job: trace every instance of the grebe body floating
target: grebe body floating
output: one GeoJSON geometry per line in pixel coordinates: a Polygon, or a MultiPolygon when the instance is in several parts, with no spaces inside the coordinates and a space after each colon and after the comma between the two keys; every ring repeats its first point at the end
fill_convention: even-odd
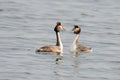
{"type": "Polygon", "coordinates": [[[78,40],[80,36],[81,28],[79,26],[75,25],[74,24],[74,28],[72,30],[73,33],[77,35],[76,36],[73,42],[72,47],[72,51],[77,52],[75,53],[84,52],[88,52],[86,53],[91,52],[92,52],[92,49],[84,45],[79,44],[81,45],[78,44],[78,40]]]}
{"type": "Polygon", "coordinates": [[[60,22],[57,22],[56,26],[55,26],[54,30],[56,34],[56,45],[46,46],[41,47],[36,50],[36,52],[53,52],[59,54],[57,55],[61,55],[62,52],[63,54],[63,46],[60,34],[60,31],[64,29],[60,22]]]}

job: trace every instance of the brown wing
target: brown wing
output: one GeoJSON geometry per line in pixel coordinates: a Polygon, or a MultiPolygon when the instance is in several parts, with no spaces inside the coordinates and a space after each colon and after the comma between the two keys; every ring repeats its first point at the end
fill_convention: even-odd
{"type": "Polygon", "coordinates": [[[37,48],[37,52],[61,52],[60,47],[58,46],[46,46],[42,47],[38,49],[37,48]]]}
{"type": "Polygon", "coordinates": [[[78,45],[77,50],[79,52],[91,52],[91,48],[87,47],[84,45],[78,45]]]}

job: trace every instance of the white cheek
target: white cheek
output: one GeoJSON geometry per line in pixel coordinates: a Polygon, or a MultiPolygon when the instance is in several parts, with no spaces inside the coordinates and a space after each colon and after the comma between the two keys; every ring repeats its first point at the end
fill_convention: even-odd
{"type": "Polygon", "coordinates": [[[61,26],[58,27],[60,28],[58,29],[63,30],[63,27],[61,26]]]}

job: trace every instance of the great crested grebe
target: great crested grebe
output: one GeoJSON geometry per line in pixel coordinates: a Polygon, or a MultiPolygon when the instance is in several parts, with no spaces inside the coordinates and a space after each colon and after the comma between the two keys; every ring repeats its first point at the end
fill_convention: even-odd
{"type": "Polygon", "coordinates": [[[74,52],[75,51],[76,53],[83,52],[92,52],[92,49],[83,45],[78,45],[78,40],[80,36],[81,28],[79,26],[75,25],[74,24],[74,28],[72,30],[73,33],[77,35],[76,36],[73,42],[72,48],[74,52]]]}
{"type": "Polygon", "coordinates": [[[63,54],[63,46],[60,35],[60,30],[63,30],[64,29],[60,22],[57,22],[56,26],[55,26],[54,30],[56,33],[56,39],[57,37],[56,45],[48,46],[44,46],[40,48],[37,49],[36,52],[54,52],[59,54],[59,56],[62,52],[63,54]]]}

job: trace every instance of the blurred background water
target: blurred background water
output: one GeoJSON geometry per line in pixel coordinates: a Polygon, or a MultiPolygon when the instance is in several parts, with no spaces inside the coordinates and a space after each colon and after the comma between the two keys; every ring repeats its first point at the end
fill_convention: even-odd
{"type": "Polygon", "coordinates": [[[20,0],[0,0],[0,80],[57,80],[112,80],[120,80],[120,23],[120,0],[58,0],[20,0]],[[62,58],[63,62],[59,64],[56,64],[55,59],[59,56],[51,55],[43,55],[35,53],[35,49],[40,47],[44,45],[54,45],[56,41],[55,33],[53,30],[55,26],[57,21],[60,21],[66,29],[71,30],[74,24],[81,26],[82,30],[80,38],[79,43],[85,44],[93,48],[93,52],[89,54],[82,54],[77,57],[75,57],[69,52],[69,48],[75,36],[67,32],[63,31],[61,33],[62,40],[64,45],[64,53],[62,58]]]}

